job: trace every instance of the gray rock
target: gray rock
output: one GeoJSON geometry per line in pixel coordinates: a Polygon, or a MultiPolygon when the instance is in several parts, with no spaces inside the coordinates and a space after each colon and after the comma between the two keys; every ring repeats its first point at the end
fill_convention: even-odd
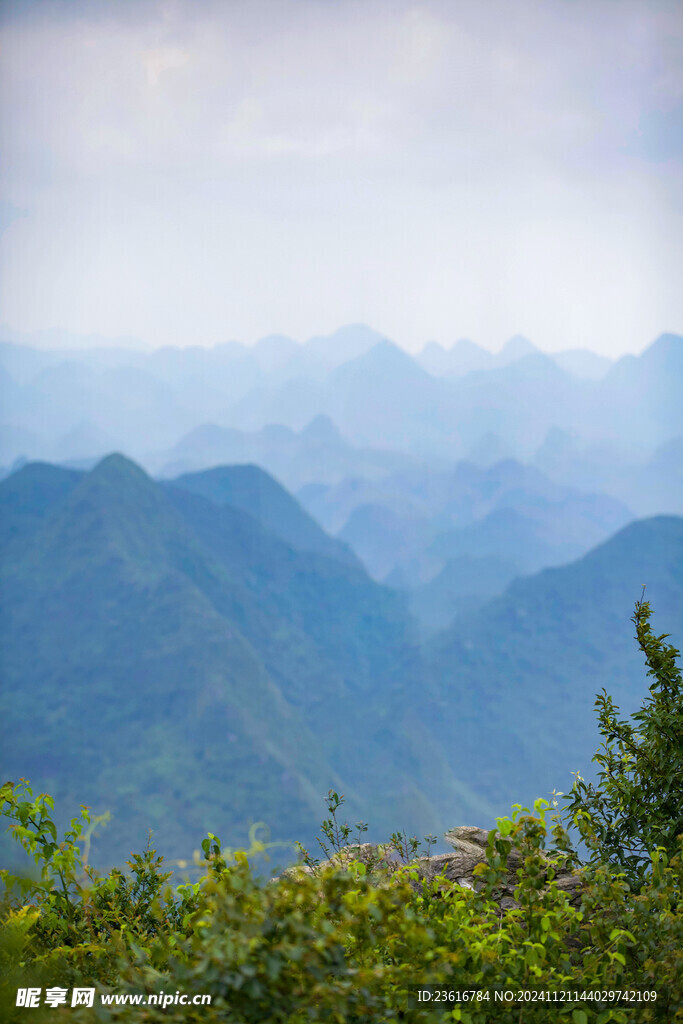
{"type": "MultiPolygon", "coordinates": [[[[456,856],[460,858],[462,864],[467,866],[461,873],[465,875],[471,875],[476,865],[486,861],[486,850],[489,834],[487,830],[474,826],[460,826],[448,830],[444,835],[445,840],[454,848],[456,856]]],[[[508,871],[514,871],[520,866],[522,858],[519,850],[513,847],[508,857],[507,865],[508,871]]],[[[501,837],[499,832],[496,837],[501,837]]]]}
{"type": "Polygon", "coordinates": [[[295,877],[299,874],[313,875],[332,867],[344,870],[354,861],[363,863],[369,868],[384,872],[393,873],[401,863],[392,844],[377,844],[365,843],[360,845],[354,844],[344,847],[329,859],[320,862],[316,867],[312,868],[304,864],[297,864],[285,869],[280,877],[295,877]]]}
{"type": "MultiPolygon", "coordinates": [[[[418,888],[423,880],[430,881],[442,875],[445,882],[469,890],[480,889],[482,882],[473,874],[477,865],[485,863],[489,831],[475,826],[460,826],[446,831],[444,838],[454,848],[452,852],[417,858],[408,865],[418,871],[418,880],[410,882],[414,888],[418,888]]],[[[379,845],[366,843],[347,846],[328,860],[322,862],[314,869],[301,864],[288,868],[281,877],[295,878],[299,874],[313,875],[330,867],[346,869],[351,861],[362,861],[380,884],[382,879],[386,881],[403,863],[392,844],[379,845]]],[[[503,885],[498,901],[501,911],[516,909],[521,905],[512,897],[518,880],[516,872],[523,863],[522,852],[513,846],[507,860],[507,884],[503,885]]],[[[552,882],[575,904],[580,900],[582,879],[580,871],[558,870],[552,882]]],[[[548,854],[541,850],[540,855],[547,860],[548,854]]]]}

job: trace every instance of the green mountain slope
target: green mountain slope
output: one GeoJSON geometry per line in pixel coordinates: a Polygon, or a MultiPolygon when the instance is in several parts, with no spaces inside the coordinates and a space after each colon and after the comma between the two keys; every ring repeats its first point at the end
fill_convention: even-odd
{"type": "Polygon", "coordinates": [[[647,687],[645,671],[631,633],[629,619],[644,582],[655,610],[657,632],[669,632],[680,645],[683,622],[683,518],[658,517],[633,523],[575,563],[515,581],[503,595],[469,615],[461,615],[450,628],[434,639],[427,650],[428,672],[422,707],[425,721],[449,753],[449,765],[456,776],[476,781],[477,787],[503,810],[513,800],[531,800],[555,789],[568,791],[572,781],[571,770],[587,775],[592,771],[591,760],[599,739],[592,709],[595,694],[604,687],[628,713],[641,702],[647,687]]]}
{"type": "Polygon", "coordinates": [[[232,843],[244,842],[250,822],[264,820],[278,839],[311,838],[319,821],[322,796],[331,786],[346,794],[350,820],[369,820],[378,839],[397,827],[438,832],[457,823],[484,823],[511,803],[569,786],[572,768],[587,772],[597,742],[592,697],[604,685],[628,711],[642,700],[646,676],[629,634],[629,614],[644,581],[657,613],[657,628],[678,634],[683,616],[683,520],[667,516],[635,523],[576,563],[515,582],[503,596],[461,616],[422,652],[401,596],[369,579],[363,570],[320,553],[296,550],[246,511],[168,483],[158,484],[122,456],[110,456],[87,474],[30,464],[0,483],[2,583],[0,615],[2,776],[30,776],[39,790],[51,792],[70,810],[80,799],[115,816],[100,844],[100,858],[118,862],[154,828],[156,844],[169,856],[188,856],[208,828],[232,843]]]}
{"type": "Polygon", "coordinates": [[[81,473],[44,463],[29,463],[5,479],[0,490],[0,550],[15,541],[21,542],[31,536],[43,523],[47,514],[54,505],[65,499],[81,478],[81,473]]]}
{"type": "MultiPolygon", "coordinates": [[[[410,645],[411,622],[398,596],[369,580],[363,570],[314,553],[296,551],[246,513],[185,490],[157,484],[122,456],[110,456],[88,474],[73,474],[47,466],[27,467],[0,484],[0,502],[28,489],[40,514],[29,515],[31,528],[4,546],[1,614],[3,777],[28,776],[67,804],[78,799],[115,816],[100,846],[111,860],[119,860],[153,828],[158,845],[169,855],[188,856],[207,828],[241,843],[251,821],[264,820],[278,838],[311,837],[319,820],[322,796],[332,786],[346,793],[353,818],[371,818],[378,830],[413,820],[426,830],[438,827],[437,796],[427,784],[432,758],[419,730],[411,730],[409,690],[403,668],[410,645]]],[[[477,798],[444,774],[438,792],[460,793],[464,807],[475,807],[477,798]]]]}
{"type": "Polygon", "coordinates": [[[211,470],[183,475],[172,481],[173,486],[201,495],[219,504],[225,504],[246,512],[253,516],[265,527],[297,550],[319,553],[342,562],[359,566],[359,561],[347,546],[329,537],[292,496],[266,472],[256,465],[220,466],[211,470]]]}
{"type": "Polygon", "coordinates": [[[248,595],[224,610],[259,652],[268,671],[287,701],[299,710],[306,725],[321,740],[330,763],[346,781],[347,793],[354,794],[348,813],[371,820],[380,834],[400,822],[413,821],[418,829],[428,831],[438,826],[442,807],[455,807],[466,817],[481,808],[481,798],[449,773],[446,764],[435,774],[441,756],[415,722],[414,697],[416,636],[403,596],[371,581],[363,570],[317,555],[295,551],[261,528],[247,514],[175,488],[167,488],[169,498],[216,561],[242,583],[248,595]]]}
{"type": "Polygon", "coordinates": [[[220,609],[224,604],[248,605],[248,594],[208,557],[163,492],[132,464],[114,455],[84,477],[20,554],[15,547],[3,564],[4,774],[32,774],[67,799],[81,791],[87,801],[115,813],[105,848],[117,855],[153,827],[165,849],[189,855],[188,838],[210,827],[233,834],[253,820],[290,821],[296,830],[308,825],[319,796],[310,779],[333,776],[315,740],[271,680],[258,653],[220,609]]]}

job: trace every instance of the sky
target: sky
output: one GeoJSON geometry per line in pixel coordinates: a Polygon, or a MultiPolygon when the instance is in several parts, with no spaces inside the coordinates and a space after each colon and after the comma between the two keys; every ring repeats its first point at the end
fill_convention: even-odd
{"type": "Polygon", "coordinates": [[[523,334],[547,352],[583,346],[612,357],[642,350],[663,331],[683,332],[683,71],[683,6],[675,0],[246,0],[4,0],[0,5],[0,318],[14,333],[57,329],[81,335],[134,336],[149,345],[211,345],[234,338],[248,344],[269,333],[283,333],[300,340],[363,321],[413,352],[432,338],[447,346],[463,336],[496,351],[513,334],[523,334]]]}

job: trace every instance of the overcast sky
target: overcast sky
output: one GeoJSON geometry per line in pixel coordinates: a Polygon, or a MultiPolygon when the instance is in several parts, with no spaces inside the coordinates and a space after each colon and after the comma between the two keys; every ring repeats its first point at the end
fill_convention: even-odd
{"type": "Polygon", "coordinates": [[[211,344],[233,338],[249,343],[268,333],[283,332],[299,339],[364,321],[413,351],[432,338],[448,345],[464,336],[495,350],[517,332],[549,351],[584,346],[608,355],[641,350],[663,330],[682,331],[683,8],[678,0],[385,0],[1,0],[0,15],[1,174],[0,319],[19,332],[58,328],[84,334],[135,335],[150,344],[211,344]]]}

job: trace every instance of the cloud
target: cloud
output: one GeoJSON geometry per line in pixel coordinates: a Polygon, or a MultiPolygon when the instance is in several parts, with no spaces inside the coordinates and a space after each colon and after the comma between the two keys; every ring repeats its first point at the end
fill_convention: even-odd
{"type": "Polygon", "coordinates": [[[483,0],[252,0],[247,4],[202,0],[48,0],[27,4],[6,0],[0,9],[3,183],[6,200],[32,213],[7,231],[0,263],[10,277],[2,295],[19,327],[68,326],[103,333],[108,317],[118,333],[145,334],[154,341],[245,336],[281,329],[306,334],[363,318],[396,335],[403,324],[409,342],[468,333],[491,344],[519,330],[552,347],[577,341],[641,347],[682,315],[673,282],[680,222],[679,150],[673,130],[681,91],[681,26],[677,3],[598,0],[483,0]],[[167,312],[182,295],[183,311],[167,312]]]}
{"type": "Polygon", "coordinates": [[[187,172],[190,147],[198,174],[206,163],[228,173],[235,161],[296,158],[392,156],[439,147],[447,164],[457,164],[457,147],[447,145],[449,137],[462,136],[464,148],[488,161],[525,146],[539,152],[586,151],[599,139],[609,149],[636,130],[653,92],[668,78],[660,63],[659,37],[669,24],[663,14],[656,40],[650,23],[639,31],[632,5],[551,3],[518,5],[514,19],[498,4],[330,4],[298,2],[234,4],[192,3],[162,4],[140,1],[136,18],[113,16],[119,5],[92,5],[110,17],[73,16],[72,7],[44,7],[44,19],[18,20],[5,28],[10,114],[9,132],[21,125],[31,162],[46,145],[62,170],[75,175],[97,163],[109,138],[120,138],[124,124],[130,145],[114,147],[120,156],[153,170],[173,157],[187,172]]]}
{"type": "Polygon", "coordinates": [[[160,48],[146,51],[143,55],[143,63],[146,69],[147,85],[153,88],[158,86],[163,73],[169,70],[181,68],[186,64],[189,58],[189,53],[178,48],[160,48]]]}

